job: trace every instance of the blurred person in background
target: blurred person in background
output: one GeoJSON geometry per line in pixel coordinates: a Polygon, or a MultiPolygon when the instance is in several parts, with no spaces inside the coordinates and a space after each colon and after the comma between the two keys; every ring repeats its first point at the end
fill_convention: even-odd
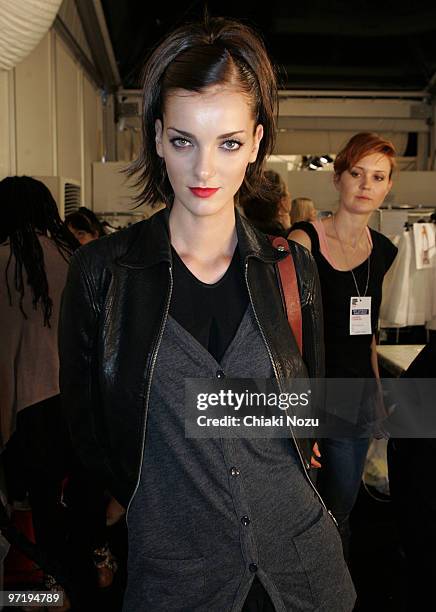
{"type": "MultiPolygon", "coordinates": [[[[78,554],[86,555],[91,549],[97,576],[97,583],[100,588],[106,588],[112,584],[117,567],[117,563],[110,550],[106,538],[106,525],[111,526],[120,520],[125,511],[114,498],[106,494],[103,487],[76,461],[72,467],[65,490],[65,498],[70,509],[72,519],[71,524],[72,530],[71,541],[78,545],[78,554]]],[[[66,216],[65,225],[81,245],[85,245],[106,235],[105,228],[93,211],[83,206],[76,211],[66,216]]]]}
{"type": "Polygon", "coordinates": [[[247,219],[258,229],[266,234],[276,236],[286,236],[289,231],[290,225],[290,218],[289,214],[290,206],[290,195],[286,184],[282,177],[276,172],[272,170],[265,170],[264,177],[268,188],[262,199],[254,197],[245,197],[240,201],[240,205],[247,219]]]}
{"type": "Polygon", "coordinates": [[[86,244],[105,235],[106,233],[102,224],[93,211],[85,207],[81,207],[76,211],[66,216],[65,220],[65,224],[81,245],[86,244]]]}
{"type": "Polygon", "coordinates": [[[290,215],[290,220],[291,226],[298,222],[305,221],[312,222],[316,220],[317,216],[317,212],[315,208],[314,203],[310,198],[303,197],[294,198],[291,202],[290,215]]]}
{"type": "Polygon", "coordinates": [[[68,435],[61,413],[59,389],[59,367],[57,333],[61,296],[66,280],[69,259],[78,243],[61,221],[55,201],[48,189],[42,182],[26,176],[4,178],[0,183],[0,203],[2,219],[2,232],[0,250],[0,374],[1,387],[0,402],[2,456],[9,499],[20,499],[28,492],[32,513],[36,544],[52,559],[60,559],[65,538],[61,501],[61,488],[69,457],[68,435]]]}
{"type": "MultiPolygon", "coordinates": [[[[78,462],[72,451],[68,430],[62,415],[59,389],[58,324],[61,297],[66,280],[70,256],[79,244],[61,220],[56,203],[49,190],[42,182],[26,176],[6,178],[0,182],[0,203],[3,223],[0,250],[0,382],[1,447],[9,502],[28,500],[30,504],[36,545],[66,575],[70,576],[70,543],[84,551],[84,556],[93,560],[97,584],[103,587],[111,585],[116,566],[106,542],[106,503],[101,486],[78,462]],[[68,514],[65,509],[64,500],[68,501],[68,514]]],[[[56,579],[48,574],[45,578],[47,587],[55,586],[56,579]]],[[[88,569],[90,581],[94,580],[93,572],[88,569]]]]}
{"type": "MultiPolygon", "coordinates": [[[[317,264],[321,285],[324,316],[326,377],[365,379],[376,388],[372,381],[379,378],[375,333],[377,329],[382,293],[383,278],[396,257],[397,249],[387,237],[368,227],[367,223],[372,213],[380,207],[391,188],[396,153],[392,143],[373,133],[359,133],[352,137],[338,154],[334,163],[334,185],[339,194],[339,204],[335,213],[324,220],[297,223],[293,226],[289,238],[310,249],[317,264]]],[[[320,441],[322,468],[318,471],[317,485],[326,503],[338,522],[346,557],[349,546],[349,516],[357,498],[372,430],[369,422],[371,405],[364,394],[346,403],[346,413],[331,423],[335,433],[329,438],[320,441]],[[343,434],[349,426],[350,435],[343,434]]]]}

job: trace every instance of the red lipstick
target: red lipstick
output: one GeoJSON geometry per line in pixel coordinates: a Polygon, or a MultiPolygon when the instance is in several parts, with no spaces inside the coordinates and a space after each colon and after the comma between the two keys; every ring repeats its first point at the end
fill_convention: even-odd
{"type": "Polygon", "coordinates": [[[215,194],[218,190],[220,188],[210,188],[194,187],[190,187],[191,192],[196,196],[202,198],[208,198],[215,194]]]}

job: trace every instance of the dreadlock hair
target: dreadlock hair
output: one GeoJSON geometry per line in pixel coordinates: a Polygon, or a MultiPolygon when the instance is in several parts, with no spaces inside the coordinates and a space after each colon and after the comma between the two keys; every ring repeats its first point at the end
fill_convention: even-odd
{"type": "Polygon", "coordinates": [[[50,327],[53,304],[50,298],[43,250],[37,235],[43,235],[52,239],[61,255],[68,262],[72,253],[79,245],[64,225],[59,215],[56,203],[48,188],[41,181],[25,176],[16,176],[3,179],[0,183],[0,204],[2,211],[2,228],[0,234],[0,242],[9,241],[10,253],[5,273],[5,277],[10,305],[13,306],[9,280],[9,269],[14,259],[13,283],[20,296],[19,307],[25,319],[28,319],[23,307],[25,288],[23,267],[26,273],[26,284],[30,286],[33,298],[32,303],[34,310],[40,304],[42,308],[44,326],[50,327]]]}

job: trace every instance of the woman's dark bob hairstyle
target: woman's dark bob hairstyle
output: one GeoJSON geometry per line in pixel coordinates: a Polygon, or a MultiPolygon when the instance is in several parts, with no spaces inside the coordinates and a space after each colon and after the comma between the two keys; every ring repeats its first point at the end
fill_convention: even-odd
{"type": "Polygon", "coordinates": [[[76,211],[65,216],[65,225],[73,227],[76,230],[83,231],[101,237],[105,235],[104,227],[103,226],[93,211],[85,207],[81,207],[76,211]]]}
{"type": "Polygon", "coordinates": [[[268,188],[267,197],[261,199],[257,198],[247,198],[249,199],[240,198],[239,204],[242,207],[247,218],[255,224],[269,224],[278,223],[281,209],[283,205],[283,199],[288,196],[287,186],[280,174],[273,170],[266,170],[264,173],[264,183],[268,188]]]}
{"type": "Polygon", "coordinates": [[[143,75],[143,113],[142,132],[143,144],[140,156],[128,169],[128,175],[138,174],[137,185],[142,189],[136,201],[153,205],[160,203],[172,204],[174,194],[166,173],[165,162],[157,155],[155,141],[155,120],[163,120],[163,109],[169,94],[177,88],[199,93],[209,86],[220,85],[236,88],[249,98],[255,125],[262,124],[264,131],[256,161],[249,165],[244,181],[239,191],[240,196],[261,196],[263,191],[262,178],[264,160],[272,151],[275,142],[277,103],[277,84],[274,71],[262,41],[252,29],[238,22],[221,18],[206,18],[203,23],[188,24],[179,28],[165,38],[149,57],[145,65],[143,75]]]}

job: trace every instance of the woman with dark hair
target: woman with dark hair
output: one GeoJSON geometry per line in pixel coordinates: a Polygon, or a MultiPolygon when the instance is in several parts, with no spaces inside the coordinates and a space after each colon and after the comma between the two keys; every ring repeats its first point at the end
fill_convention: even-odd
{"type": "Polygon", "coordinates": [[[103,226],[93,211],[85,207],[80,207],[78,210],[66,216],[65,220],[65,224],[81,245],[86,244],[105,235],[105,232],[103,226]]]}
{"type": "Polygon", "coordinates": [[[339,534],[308,475],[312,450],[287,429],[285,438],[253,439],[219,437],[211,430],[199,437],[185,435],[185,420],[193,406],[185,398],[185,379],[207,378],[211,385],[222,385],[226,378],[271,378],[278,390],[295,377],[323,375],[318,284],[314,264],[307,251],[292,243],[290,253],[273,247],[267,237],[238,215],[234,205],[238,197],[262,197],[267,187],[262,181],[265,158],[274,145],[277,90],[273,69],[261,40],[251,29],[235,21],[212,19],[208,22],[183,26],[168,36],[149,57],[143,74],[143,150],[132,171],[140,173],[141,200],[153,204],[165,201],[166,209],[114,236],[82,247],[73,258],[64,297],[60,338],[62,392],[65,396],[74,442],[84,462],[105,476],[110,492],[126,507],[129,536],[128,579],[123,610],[136,612],[293,610],[351,611],[356,596],[343,559],[339,534]],[[291,255],[294,260],[301,290],[304,350],[301,356],[286,318],[277,279],[276,262],[291,255]]]}
{"type": "Polygon", "coordinates": [[[61,293],[65,283],[69,259],[78,244],[60,219],[56,203],[47,187],[41,182],[26,176],[18,177],[8,177],[0,181],[0,204],[2,211],[2,233],[0,251],[1,278],[2,378],[1,445],[4,446],[15,428],[15,420],[19,411],[40,401],[59,396],[58,376],[57,329],[61,293]]]}
{"type": "MultiPolygon", "coordinates": [[[[0,200],[4,233],[0,251],[0,325],[2,341],[0,345],[1,415],[1,447],[9,497],[18,501],[28,491],[36,542],[51,561],[65,563],[66,537],[65,512],[61,506],[62,484],[68,474],[68,496],[76,545],[79,539],[87,554],[93,553],[98,585],[105,586],[111,583],[116,565],[106,543],[105,518],[105,503],[102,490],[73,458],[69,436],[61,412],[59,387],[58,326],[61,296],[66,280],[70,256],[79,244],[66,228],[59,215],[56,203],[47,187],[40,181],[24,176],[6,178],[0,182],[0,200]]],[[[47,581],[49,586],[55,581],[50,577],[47,581]]]]}
{"type": "Polygon", "coordinates": [[[69,258],[78,244],[60,219],[55,201],[47,187],[41,182],[26,176],[6,178],[0,182],[0,201],[2,221],[2,242],[0,246],[0,381],[1,445],[9,495],[18,500],[27,489],[31,505],[36,542],[43,551],[54,559],[59,559],[63,539],[62,516],[60,501],[61,482],[64,476],[68,450],[67,435],[61,416],[59,388],[59,364],[57,344],[57,332],[61,295],[66,280],[69,258]],[[23,478],[23,491],[18,490],[23,478]]]}
{"type": "MultiPolygon", "coordinates": [[[[317,264],[320,277],[324,312],[326,359],[326,376],[333,378],[379,379],[375,336],[381,303],[383,279],[398,251],[388,238],[368,227],[367,223],[372,213],[380,207],[392,187],[392,174],[395,164],[395,150],[392,143],[373,133],[359,133],[352,137],[336,157],[334,164],[334,184],[339,193],[338,209],[333,216],[312,222],[301,222],[294,225],[289,237],[311,250],[317,264]]],[[[317,484],[338,522],[347,556],[349,541],[349,515],[357,498],[372,429],[364,402],[357,401],[355,396],[346,413],[335,423],[338,436],[323,440],[320,444],[322,466],[318,474],[317,484]],[[356,423],[349,429],[344,427],[347,423],[356,423]],[[344,435],[344,431],[353,431],[351,436],[344,435]]]]}
{"type": "Polygon", "coordinates": [[[261,201],[259,198],[248,198],[240,201],[240,205],[243,210],[246,217],[257,229],[269,235],[286,237],[289,231],[290,225],[290,218],[289,214],[290,204],[290,195],[286,184],[280,174],[272,170],[265,170],[264,177],[265,184],[269,186],[267,197],[261,201]]]}

